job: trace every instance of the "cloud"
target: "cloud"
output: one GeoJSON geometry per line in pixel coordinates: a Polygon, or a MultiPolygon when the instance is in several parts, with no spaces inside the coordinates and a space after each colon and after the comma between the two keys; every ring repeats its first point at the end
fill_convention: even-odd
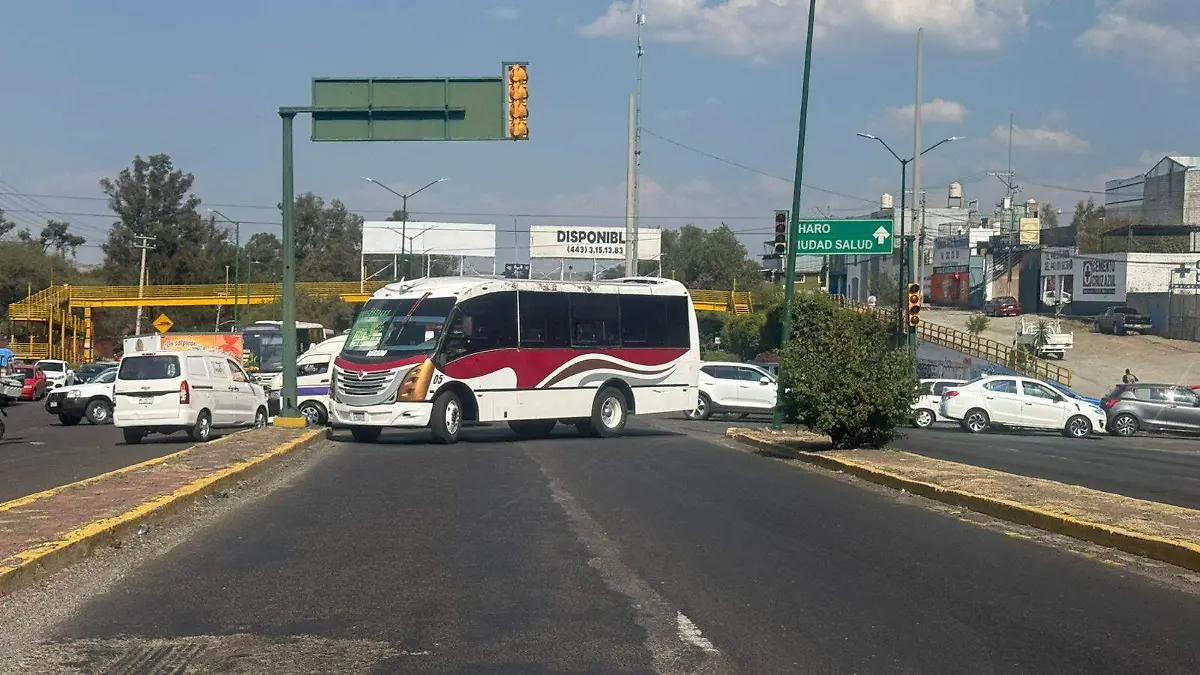
{"type": "Polygon", "coordinates": [[[489,16],[493,19],[499,21],[513,21],[521,18],[521,13],[519,9],[510,5],[498,5],[489,10],[489,16]]]}
{"type": "Polygon", "coordinates": [[[1148,63],[1163,68],[1159,73],[1177,73],[1200,72],[1200,22],[1195,19],[1195,0],[1098,0],[1099,10],[1095,23],[1075,39],[1076,46],[1086,54],[1096,57],[1115,58],[1133,63],[1148,63]]]}
{"type": "MultiPolygon", "coordinates": [[[[1030,21],[1028,6],[1037,0],[841,0],[821,4],[815,31],[817,38],[856,38],[872,33],[912,35],[923,26],[928,40],[958,51],[994,51],[1027,32],[1030,21]]],[[[807,1],[798,0],[644,0],[647,39],[669,43],[694,45],[701,50],[759,61],[778,55],[800,51],[804,48],[807,19],[807,1]]],[[[627,36],[636,32],[634,0],[613,0],[604,13],[579,28],[582,35],[593,37],[627,36]]]]}
{"type": "MultiPolygon", "coordinates": [[[[1086,152],[1091,149],[1089,142],[1064,129],[1052,129],[1044,126],[1035,128],[1012,127],[1012,143],[1014,148],[1033,151],[1068,153],[1078,154],[1086,152]]],[[[1009,137],[1009,127],[1005,125],[999,125],[991,131],[991,136],[994,141],[1007,144],[1009,137]]]]}
{"type": "MultiPolygon", "coordinates": [[[[936,98],[922,105],[922,121],[930,123],[959,124],[963,122],[967,114],[967,110],[963,103],[936,98]]],[[[899,107],[889,107],[886,117],[890,122],[912,124],[914,120],[915,110],[915,103],[899,107]]]]}
{"type": "Polygon", "coordinates": [[[723,102],[720,98],[714,95],[709,95],[704,101],[705,105],[712,107],[718,106],[723,102]]]}
{"type": "Polygon", "coordinates": [[[1146,151],[1142,152],[1138,159],[1139,164],[1150,165],[1156,164],[1165,157],[1169,156],[1174,157],[1179,156],[1183,156],[1184,153],[1174,151],[1160,152],[1146,151]]]}

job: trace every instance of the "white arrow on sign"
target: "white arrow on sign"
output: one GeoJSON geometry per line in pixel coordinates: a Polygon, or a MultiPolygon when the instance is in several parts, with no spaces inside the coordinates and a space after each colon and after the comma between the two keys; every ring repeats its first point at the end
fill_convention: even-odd
{"type": "Polygon", "coordinates": [[[889,231],[881,226],[871,235],[877,240],[878,244],[882,245],[887,238],[891,236],[889,231]]]}

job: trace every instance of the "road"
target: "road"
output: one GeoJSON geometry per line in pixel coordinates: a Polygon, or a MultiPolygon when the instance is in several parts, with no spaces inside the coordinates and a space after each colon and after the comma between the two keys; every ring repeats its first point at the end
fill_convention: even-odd
{"type": "Polygon", "coordinates": [[[202,673],[237,662],[244,672],[550,673],[571,672],[670,673],[1184,673],[1200,662],[1200,603],[1194,585],[1148,577],[994,527],[957,518],[918,499],[764,458],[723,445],[712,426],[675,420],[635,421],[623,440],[582,439],[565,432],[545,441],[518,442],[503,429],[470,430],[469,441],[448,447],[428,445],[426,434],[387,434],[380,444],[330,443],[316,452],[311,466],[262,498],[240,505],[101,588],[82,606],[55,610],[64,618],[46,630],[47,644],[13,662],[25,672],[62,672],[68,663],[87,670],[149,672],[154,665],[191,663],[202,673]]]}
{"type": "Polygon", "coordinates": [[[85,421],[74,427],[65,427],[45,410],[43,401],[15,403],[6,408],[6,433],[0,441],[0,502],[9,500],[89,477],[179,450],[190,445],[182,434],[167,436],[151,436],[141,444],[132,446],[126,445],[119,430],[111,425],[92,426],[85,421]]]}

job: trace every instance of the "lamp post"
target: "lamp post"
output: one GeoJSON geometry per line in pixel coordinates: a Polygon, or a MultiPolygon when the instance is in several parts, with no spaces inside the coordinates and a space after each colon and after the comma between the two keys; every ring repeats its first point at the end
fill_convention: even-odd
{"type": "Polygon", "coordinates": [[[208,211],[213,214],[232,224],[235,232],[235,248],[233,284],[234,295],[233,312],[233,319],[236,324],[238,317],[238,307],[240,295],[239,290],[239,262],[241,254],[240,245],[240,223],[231,219],[215,209],[209,208],[208,211]]]}
{"type": "Polygon", "coordinates": [[[445,181],[445,178],[439,178],[410,193],[406,194],[401,193],[370,177],[363,176],[362,179],[374,184],[399,197],[402,199],[402,215],[401,234],[402,238],[401,255],[405,278],[408,274],[408,268],[405,245],[407,239],[406,234],[406,230],[408,215],[407,202],[409,198],[438,183],[445,181]]]}
{"type": "MultiPolygon", "coordinates": [[[[880,137],[871,134],[859,132],[857,136],[871,140],[875,140],[882,144],[895,159],[901,164],[902,174],[901,182],[900,231],[900,257],[898,275],[898,289],[897,319],[899,330],[904,333],[904,312],[906,291],[905,268],[907,263],[911,275],[915,267],[915,262],[907,260],[914,254],[910,236],[906,234],[905,224],[907,180],[907,166],[915,157],[903,159],[880,137]]],[[[963,137],[954,136],[942,140],[932,145],[921,152],[921,156],[946,143],[963,139],[963,137]]]]}

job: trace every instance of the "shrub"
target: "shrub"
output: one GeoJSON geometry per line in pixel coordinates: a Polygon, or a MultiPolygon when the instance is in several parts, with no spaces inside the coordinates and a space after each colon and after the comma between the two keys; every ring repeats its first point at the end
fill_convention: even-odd
{"type": "Polygon", "coordinates": [[[719,361],[722,362],[735,362],[740,361],[737,355],[727,352],[719,350],[702,350],[701,355],[702,361],[709,362],[719,361]]]}
{"type": "Polygon", "coordinates": [[[979,336],[982,332],[986,330],[990,324],[990,318],[984,315],[974,315],[967,318],[966,323],[966,328],[969,333],[975,336],[979,336]]]}
{"type": "Polygon", "coordinates": [[[786,420],[829,434],[834,448],[881,447],[896,438],[896,428],[909,421],[917,384],[914,372],[914,360],[905,347],[895,348],[890,343],[891,325],[874,314],[857,312],[839,307],[830,296],[822,294],[797,294],[794,310],[792,336],[780,354],[781,376],[787,389],[782,404],[786,420]]]}
{"type": "Polygon", "coordinates": [[[766,314],[761,312],[731,316],[727,322],[724,329],[725,338],[722,347],[740,356],[743,361],[753,359],[761,350],[761,332],[766,319],[766,314]]]}

